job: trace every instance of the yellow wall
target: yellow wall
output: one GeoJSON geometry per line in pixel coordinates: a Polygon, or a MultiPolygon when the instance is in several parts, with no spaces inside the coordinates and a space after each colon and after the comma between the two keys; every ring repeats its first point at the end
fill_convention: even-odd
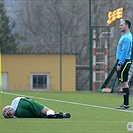
{"type": "MultiPolygon", "coordinates": [[[[54,54],[2,54],[2,72],[7,72],[8,74],[8,89],[21,90],[29,90],[30,88],[30,77],[31,73],[49,73],[50,75],[50,90],[60,90],[60,55],[54,54]]],[[[76,73],[75,66],[76,62],[75,55],[67,54],[66,55],[62,55],[62,90],[64,91],[68,90],[69,91],[74,91],[76,87],[76,73]]]]}

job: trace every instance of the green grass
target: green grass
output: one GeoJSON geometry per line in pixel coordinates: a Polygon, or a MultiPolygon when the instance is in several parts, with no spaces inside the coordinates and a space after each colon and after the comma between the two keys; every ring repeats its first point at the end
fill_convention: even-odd
{"type": "MultiPolygon", "coordinates": [[[[10,104],[13,98],[14,98],[18,95],[11,95],[14,94],[18,94],[22,95],[33,96],[35,100],[36,100],[41,103],[56,111],[69,112],[73,115],[70,119],[57,119],[29,118],[25,118],[7,119],[3,118],[2,114],[0,114],[0,133],[128,133],[127,127],[127,123],[132,121],[133,119],[133,114],[130,112],[114,110],[115,107],[120,105],[122,101],[122,95],[120,94],[109,94],[105,93],[87,92],[60,92],[40,91],[9,91],[7,92],[12,94],[10,94],[0,93],[0,107],[1,113],[3,107],[10,104]],[[40,99],[42,98],[47,98],[45,99],[40,99]],[[59,101],[56,100],[61,100],[59,101]],[[104,108],[101,107],[106,107],[104,108]]],[[[130,103],[132,103],[133,99],[132,95],[131,97],[130,95],[130,103]]],[[[131,107],[130,111],[133,110],[133,106],[131,104],[131,107]]]]}

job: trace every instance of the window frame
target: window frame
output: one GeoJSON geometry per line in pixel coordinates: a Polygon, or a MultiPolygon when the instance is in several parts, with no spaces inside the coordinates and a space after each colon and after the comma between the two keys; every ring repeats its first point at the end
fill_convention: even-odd
{"type": "MultiPolygon", "coordinates": [[[[31,91],[32,90],[49,90],[50,82],[50,74],[48,73],[31,73],[30,80],[31,91]],[[45,75],[47,79],[46,82],[46,88],[34,88],[33,85],[34,85],[33,82],[33,76],[39,76],[40,74],[40,76],[45,75]]],[[[38,86],[40,85],[38,84],[37,84],[38,86]]]]}

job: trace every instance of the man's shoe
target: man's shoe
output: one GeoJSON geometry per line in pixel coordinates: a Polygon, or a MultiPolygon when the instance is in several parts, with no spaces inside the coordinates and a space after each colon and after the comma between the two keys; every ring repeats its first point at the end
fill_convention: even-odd
{"type": "Polygon", "coordinates": [[[121,105],[120,107],[116,107],[116,109],[125,110],[130,108],[130,106],[128,105],[121,105]]]}
{"type": "Polygon", "coordinates": [[[62,118],[70,118],[71,116],[71,114],[69,113],[64,113],[60,112],[56,114],[57,117],[62,118]]]}
{"type": "Polygon", "coordinates": [[[69,113],[63,113],[63,117],[66,118],[70,118],[71,116],[71,114],[69,113]]]}

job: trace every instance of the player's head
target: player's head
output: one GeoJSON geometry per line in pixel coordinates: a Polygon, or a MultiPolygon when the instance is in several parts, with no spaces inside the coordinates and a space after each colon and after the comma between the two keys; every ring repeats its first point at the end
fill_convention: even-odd
{"type": "Polygon", "coordinates": [[[131,26],[131,22],[129,20],[125,20],[125,24],[128,26],[129,30],[131,26]]]}
{"type": "Polygon", "coordinates": [[[127,20],[124,20],[120,22],[120,31],[124,33],[125,33],[129,30],[131,26],[131,22],[127,20]]]}
{"type": "Polygon", "coordinates": [[[13,118],[15,113],[15,111],[12,106],[5,106],[2,111],[3,116],[6,118],[13,118]]]}

